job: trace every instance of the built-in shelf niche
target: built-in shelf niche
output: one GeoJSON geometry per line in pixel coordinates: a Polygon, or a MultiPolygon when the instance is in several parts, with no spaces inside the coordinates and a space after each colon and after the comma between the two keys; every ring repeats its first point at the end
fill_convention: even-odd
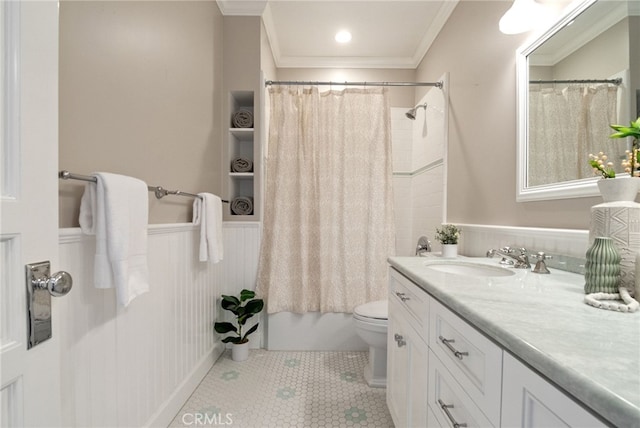
{"type": "Polygon", "coordinates": [[[227,137],[227,146],[224,169],[226,177],[229,205],[225,212],[225,220],[256,220],[258,211],[256,194],[257,190],[256,175],[258,168],[256,162],[259,158],[256,154],[258,150],[257,136],[255,130],[256,122],[255,97],[253,91],[230,91],[229,96],[228,111],[229,117],[227,137]],[[253,212],[247,215],[233,213],[232,204],[236,197],[247,197],[253,200],[253,212]],[[250,112],[253,118],[253,127],[237,127],[234,121],[235,114],[242,110],[250,112]],[[232,161],[238,158],[249,159],[254,164],[251,172],[234,172],[232,168],[232,161]]]}

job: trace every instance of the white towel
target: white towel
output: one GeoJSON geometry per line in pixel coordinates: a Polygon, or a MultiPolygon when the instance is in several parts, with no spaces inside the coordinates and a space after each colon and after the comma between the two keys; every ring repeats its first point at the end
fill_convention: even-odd
{"type": "Polygon", "coordinates": [[[98,288],[116,288],[117,298],[121,305],[126,307],[135,297],[149,290],[147,255],[148,191],[146,183],[135,178],[109,173],[95,173],[97,184],[87,183],[81,202],[79,222],[83,233],[96,236],[96,252],[94,260],[94,285],[98,288]]]}
{"type": "Polygon", "coordinates": [[[199,261],[210,261],[216,264],[223,259],[222,213],[222,202],[219,196],[208,193],[199,193],[200,198],[195,198],[193,206],[193,224],[200,227],[200,236],[199,261]]]}

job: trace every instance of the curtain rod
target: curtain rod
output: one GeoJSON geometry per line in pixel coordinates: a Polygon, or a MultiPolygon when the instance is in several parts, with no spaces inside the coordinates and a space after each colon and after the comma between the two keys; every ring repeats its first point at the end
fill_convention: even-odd
{"type": "MultiPolygon", "coordinates": [[[[153,191],[157,199],[161,199],[165,196],[169,195],[186,196],[202,199],[199,195],[181,191],[179,190],[175,190],[173,191],[165,189],[160,186],[147,186],[149,191],[153,191]]],[[[66,180],[70,179],[75,180],[91,182],[97,183],[97,178],[93,176],[88,176],[72,173],[66,170],[61,170],[58,175],[60,179],[66,180]]],[[[222,200],[223,203],[227,203],[230,201],[222,200]]]]}
{"type": "Polygon", "coordinates": [[[383,86],[387,87],[392,86],[403,86],[407,87],[428,86],[435,87],[442,89],[444,84],[440,81],[436,82],[350,82],[346,81],[342,82],[322,81],[281,81],[265,80],[265,86],[278,85],[312,85],[325,86],[329,85],[344,86],[383,86]]]}
{"type": "Polygon", "coordinates": [[[572,80],[530,80],[529,83],[540,84],[563,83],[608,83],[616,85],[622,84],[622,78],[617,78],[615,79],[594,79],[572,80]]]}

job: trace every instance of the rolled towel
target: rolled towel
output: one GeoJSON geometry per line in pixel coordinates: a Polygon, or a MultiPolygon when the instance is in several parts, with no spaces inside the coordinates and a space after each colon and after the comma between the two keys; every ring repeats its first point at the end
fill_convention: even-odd
{"type": "Polygon", "coordinates": [[[233,199],[231,203],[230,208],[233,214],[238,215],[251,215],[253,212],[253,198],[249,197],[240,196],[233,199]]]}
{"type": "Polygon", "coordinates": [[[249,159],[240,157],[240,158],[233,159],[231,166],[232,172],[251,172],[253,169],[253,162],[249,159]]]}
{"type": "Polygon", "coordinates": [[[232,121],[234,128],[253,128],[253,115],[251,111],[243,109],[241,109],[233,114],[232,121]]]}

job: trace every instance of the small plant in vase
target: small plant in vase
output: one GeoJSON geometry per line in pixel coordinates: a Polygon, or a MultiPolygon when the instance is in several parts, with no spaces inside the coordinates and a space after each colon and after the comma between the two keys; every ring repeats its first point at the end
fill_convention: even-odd
{"type": "Polygon", "coordinates": [[[630,126],[614,125],[610,125],[611,129],[617,131],[610,135],[610,138],[626,138],[631,137],[632,141],[631,150],[626,150],[627,159],[622,162],[622,164],[628,174],[633,177],[640,177],[640,152],[639,148],[640,132],[640,116],[636,120],[631,122],[630,126]]]}
{"type": "MultiPolygon", "coordinates": [[[[599,180],[597,183],[604,202],[629,201],[634,201],[640,187],[640,181],[635,180],[608,180],[616,177],[613,164],[602,151],[596,155],[589,154],[589,163],[592,167],[595,175],[600,175],[603,180],[599,180]]],[[[622,160],[621,164],[629,178],[640,177],[640,153],[638,141],[640,137],[640,116],[635,122],[631,122],[630,126],[614,125],[610,125],[616,132],[610,135],[610,138],[625,138],[630,137],[633,139],[631,149],[625,151],[626,157],[622,160]]]]}
{"type": "Polygon", "coordinates": [[[443,224],[441,228],[436,228],[435,239],[442,244],[442,257],[447,258],[453,258],[457,256],[457,250],[458,240],[461,234],[461,229],[453,224],[443,224]]]}
{"type": "Polygon", "coordinates": [[[257,330],[259,323],[257,323],[243,334],[242,330],[247,320],[262,311],[264,304],[263,299],[255,299],[255,292],[250,290],[243,289],[238,297],[234,296],[222,295],[221,307],[233,313],[236,318],[237,326],[229,322],[216,322],[213,327],[218,334],[234,333],[234,335],[228,336],[221,340],[224,343],[232,343],[232,359],[235,361],[242,361],[248,359],[248,349],[249,341],[248,336],[257,330]]]}

